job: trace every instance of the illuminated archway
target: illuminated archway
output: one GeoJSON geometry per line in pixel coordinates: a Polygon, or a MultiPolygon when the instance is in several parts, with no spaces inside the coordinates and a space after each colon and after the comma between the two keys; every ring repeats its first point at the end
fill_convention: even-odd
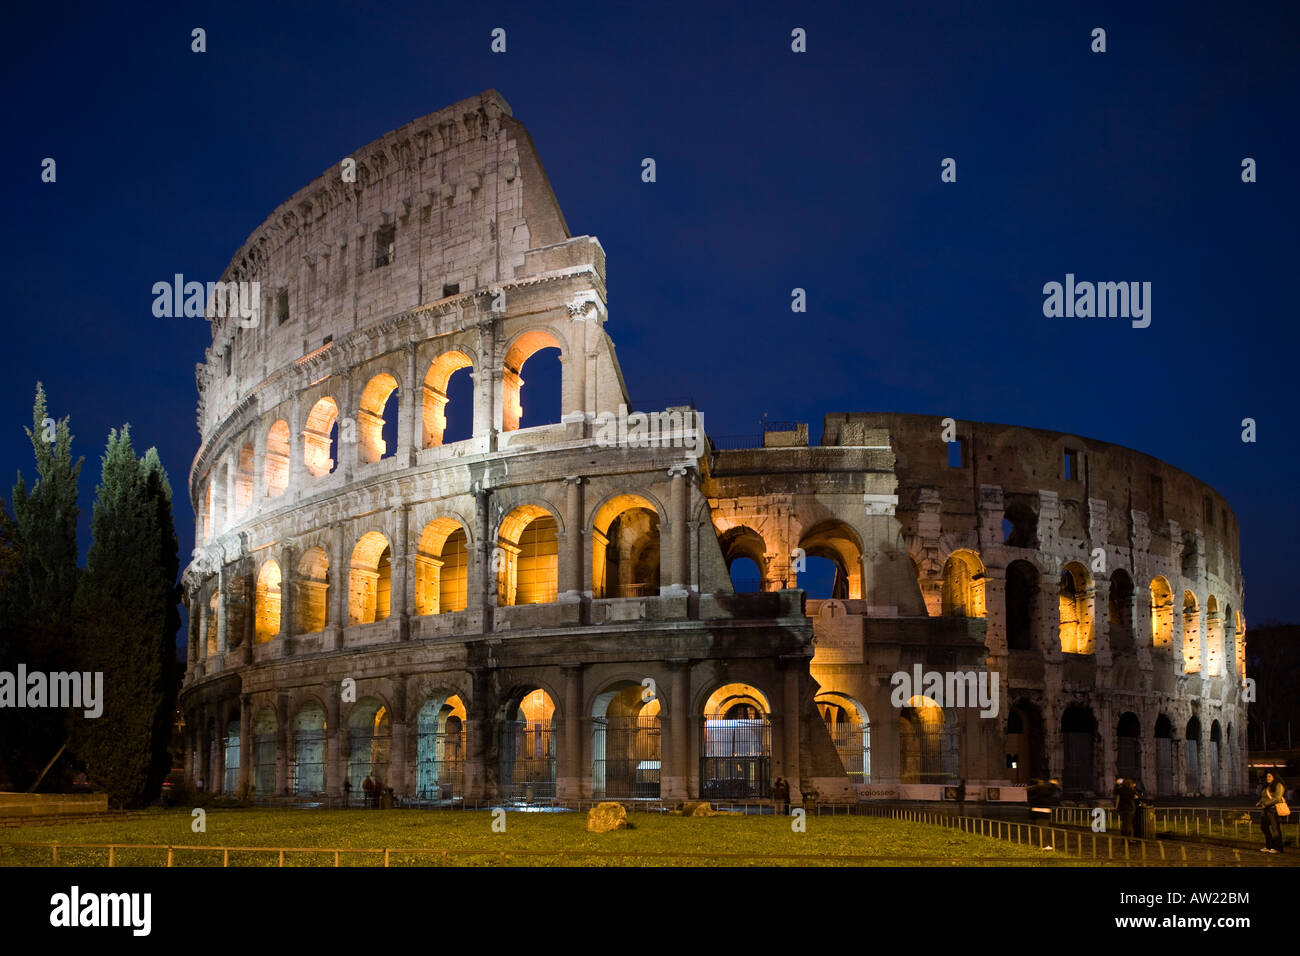
{"type": "MultiPolygon", "coordinates": [[[[443,446],[448,426],[448,411],[451,406],[449,394],[453,377],[462,369],[470,369],[466,376],[473,376],[473,365],[468,355],[458,350],[452,350],[441,355],[431,364],[425,376],[423,386],[422,448],[443,446]]],[[[467,423],[466,437],[473,433],[473,409],[471,405],[463,409],[451,409],[456,418],[467,423]]]]}
{"type": "MultiPolygon", "coordinates": [[[[829,597],[837,599],[861,599],[863,595],[861,568],[861,547],[856,534],[843,522],[828,521],[818,524],[803,534],[799,546],[809,558],[820,558],[831,562],[835,570],[834,579],[829,597]]],[[[800,574],[796,573],[796,587],[802,587],[800,574]]]]}
{"type": "Polygon", "coordinates": [[[1172,647],[1173,629],[1173,595],[1168,580],[1162,576],[1155,576],[1150,583],[1152,647],[1158,650],[1170,651],[1172,647]]]}
{"type": "Polygon", "coordinates": [[[928,697],[916,695],[899,712],[900,781],[906,784],[949,784],[956,782],[958,760],[956,726],[947,716],[945,710],[928,697]]]}
{"type": "Polygon", "coordinates": [[[705,799],[750,799],[765,798],[771,796],[771,712],[767,697],[751,684],[729,683],[714,690],[705,704],[700,779],[700,798],[705,799]]]}
{"type": "Polygon", "coordinates": [[[325,551],[319,547],[313,547],[304,552],[299,562],[297,576],[297,597],[296,608],[298,633],[307,634],[323,631],[328,622],[329,562],[325,551]]]}
{"type": "Polygon", "coordinates": [[[281,571],[278,564],[271,559],[262,564],[257,581],[255,607],[255,638],[257,643],[266,643],[276,638],[281,628],[281,571]]]}
{"type": "Polygon", "coordinates": [[[322,792],[325,788],[326,714],[320,704],[313,699],[302,706],[294,719],[293,730],[292,759],[289,770],[289,790],[295,794],[304,795],[322,792]]]}
{"type": "Polygon", "coordinates": [[[555,727],[556,707],[551,695],[539,687],[509,697],[500,726],[499,755],[499,790],[503,799],[515,802],[529,802],[554,799],[558,756],[557,752],[558,736],[555,727]]]}
{"type": "Polygon", "coordinates": [[[450,801],[463,797],[467,710],[460,696],[448,691],[433,693],[421,707],[417,719],[417,772],[416,797],[425,800],[450,801]]]}
{"type": "Polygon", "coordinates": [[[522,372],[525,364],[530,358],[543,349],[560,349],[562,359],[563,348],[558,339],[547,330],[531,330],[520,335],[510,346],[505,356],[503,372],[502,431],[511,431],[520,428],[524,412],[522,401],[522,390],[524,383],[522,372]]]}
{"type": "Polygon", "coordinates": [[[1185,590],[1183,601],[1183,644],[1184,672],[1188,674],[1200,673],[1202,664],[1202,657],[1199,604],[1192,590],[1185,590]]]}
{"type": "Polygon", "coordinates": [[[1221,676],[1224,671],[1224,623],[1216,596],[1210,595],[1206,602],[1205,667],[1206,674],[1211,677],[1221,676]]]}
{"type": "Polygon", "coordinates": [[[363,390],[358,413],[357,432],[360,459],[364,462],[375,462],[394,455],[396,451],[396,428],[398,417],[398,383],[395,377],[385,372],[372,377],[363,390]],[[384,436],[386,429],[395,440],[387,441],[384,436]]]}
{"type": "Polygon", "coordinates": [[[252,443],[245,443],[240,448],[236,463],[233,512],[236,517],[241,517],[247,513],[252,502],[254,478],[254,449],[252,443]]]}
{"type": "Polygon", "coordinates": [[[384,788],[402,783],[388,779],[391,754],[391,737],[389,713],[382,701],[373,697],[364,697],[355,703],[348,720],[349,752],[346,779],[351,785],[350,793],[354,799],[365,795],[364,782],[368,776],[373,784],[371,792],[376,800],[384,788]]]}
{"type": "Polygon", "coordinates": [[[846,775],[855,784],[870,784],[870,725],[866,710],[858,701],[844,694],[823,691],[816,696],[815,702],[838,753],[846,775]]]}
{"type": "Polygon", "coordinates": [[[953,552],[944,564],[942,579],[941,606],[943,615],[973,618],[986,618],[985,591],[985,568],[978,554],[969,549],[960,549],[953,552]]]}
{"type": "Polygon", "coordinates": [[[415,606],[418,616],[463,611],[467,606],[468,568],[468,545],[465,530],[455,518],[441,517],[426,524],[421,533],[415,559],[415,606]]]}
{"type": "Polygon", "coordinates": [[[304,444],[304,463],[312,476],[319,477],[332,473],[338,463],[332,456],[332,449],[337,437],[338,406],[332,397],[324,397],[317,401],[309,412],[303,434],[304,444]]]}
{"type": "Polygon", "coordinates": [[[349,578],[349,624],[370,623],[385,620],[389,616],[391,593],[391,572],[390,549],[386,538],[382,533],[371,531],[362,536],[353,550],[349,578]]]}
{"type": "Polygon", "coordinates": [[[1091,611],[1091,583],[1086,569],[1076,561],[1065,565],[1060,576],[1058,601],[1059,611],[1059,636],[1062,653],[1089,654],[1095,651],[1091,611]]]}
{"type": "Polygon", "coordinates": [[[637,494],[620,494],[606,501],[595,514],[592,538],[593,595],[598,598],[654,596],[660,593],[660,546],[659,515],[651,502],[637,494]]]}
{"type": "Polygon", "coordinates": [[[769,572],[766,544],[761,535],[750,527],[736,526],[720,535],[719,541],[734,591],[738,593],[757,593],[765,590],[769,572]]]}
{"type": "Polygon", "coordinates": [[[497,550],[493,557],[493,569],[497,572],[498,600],[504,606],[555,602],[558,591],[558,526],[554,517],[541,506],[529,504],[517,507],[503,520],[499,529],[497,550]]]}
{"type": "Polygon", "coordinates": [[[267,497],[276,497],[284,493],[288,486],[290,467],[290,431],[287,421],[281,419],[274,422],[268,431],[266,449],[263,468],[264,474],[265,493],[267,497]]]}
{"type": "Polygon", "coordinates": [[[592,711],[592,789],[594,799],[658,798],[660,794],[661,738],[660,702],[658,698],[646,700],[648,689],[638,682],[625,680],[613,683],[594,699],[592,711]]]}

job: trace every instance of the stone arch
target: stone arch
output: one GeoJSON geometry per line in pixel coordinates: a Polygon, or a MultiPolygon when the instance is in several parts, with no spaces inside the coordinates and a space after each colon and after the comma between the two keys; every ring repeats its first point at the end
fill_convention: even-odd
{"type": "Polygon", "coordinates": [[[1224,620],[1220,613],[1220,607],[1217,597],[1212,594],[1207,597],[1206,604],[1205,649],[1205,671],[1208,677],[1221,676],[1224,672],[1224,620]]]}
{"type": "Polygon", "coordinates": [[[1116,776],[1130,778],[1141,783],[1142,774],[1141,721],[1137,714],[1127,711],[1120,715],[1116,728],[1116,776]]]}
{"type": "Polygon", "coordinates": [[[1038,547],[1038,536],[1037,532],[1038,518],[1037,512],[1027,500],[1011,499],[1005,506],[1002,524],[1004,544],[1009,547],[1033,549],[1038,547]]]}
{"type": "Polygon", "coordinates": [[[281,569],[275,560],[267,560],[261,565],[257,579],[255,601],[255,638],[257,643],[266,643],[276,638],[281,629],[281,611],[282,599],[281,586],[282,578],[281,569]]]}
{"type": "Polygon", "coordinates": [[[339,416],[337,403],[331,396],[325,396],[318,400],[309,411],[303,433],[304,445],[304,463],[309,473],[315,477],[320,477],[333,473],[338,463],[332,456],[332,447],[335,442],[339,416]]]}
{"type": "Polygon", "coordinates": [[[822,690],[816,694],[814,701],[840,758],[845,774],[854,784],[869,784],[871,771],[870,752],[870,722],[867,710],[857,699],[838,691],[822,690]]]}
{"type": "MultiPolygon", "coordinates": [[[[447,414],[450,407],[449,391],[451,380],[456,373],[463,369],[470,369],[469,375],[473,376],[474,364],[469,355],[460,349],[452,349],[442,353],[429,365],[423,383],[422,422],[422,448],[438,447],[443,444],[448,422],[447,414]]],[[[473,406],[463,411],[471,422],[470,434],[473,434],[473,406]]],[[[463,412],[458,408],[451,411],[458,416],[463,412]]]]}
{"type": "Polygon", "coordinates": [[[1154,729],[1154,735],[1156,758],[1156,780],[1157,794],[1162,795],[1174,794],[1173,725],[1167,714],[1160,713],[1157,717],[1154,729]]]}
{"type": "Polygon", "coordinates": [[[288,422],[283,419],[277,419],[268,430],[263,465],[265,492],[267,497],[277,497],[283,494],[288,487],[290,471],[291,437],[288,422]]]}
{"type": "MultiPolygon", "coordinates": [[[[816,524],[801,535],[799,545],[808,557],[816,557],[828,560],[835,566],[835,577],[830,597],[837,599],[861,599],[863,595],[862,566],[862,549],[859,535],[845,522],[829,518],[816,524]]],[[[799,586],[799,573],[796,571],[796,586],[799,586]]]]}
{"type": "Polygon", "coordinates": [[[250,783],[253,797],[271,797],[276,791],[277,753],[279,737],[279,724],[274,707],[263,706],[255,712],[252,724],[252,747],[250,783]]]}
{"type": "Polygon", "coordinates": [[[709,693],[701,709],[703,717],[700,784],[700,798],[705,799],[744,799],[765,798],[771,796],[771,711],[767,696],[756,686],[741,681],[719,684],[709,693]]]}
{"type": "Polygon", "coordinates": [[[755,530],[745,525],[736,525],[719,535],[719,543],[734,589],[739,592],[741,587],[758,591],[763,591],[770,572],[766,543],[761,534],[755,530]],[[740,569],[735,567],[737,561],[743,559],[752,563],[758,574],[757,580],[751,581],[748,574],[737,579],[736,575],[740,569]]]}
{"type": "Polygon", "coordinates": [[[956,726],[944,709],[929,697],[914,694],[899,711],[898,723],[899,743],[899,780],[905,784],[929,784],[934,785],[955,782],[957,769],[956,726]]]}
{"type": "Polygon", "coordinates": [[[656,696],[647,700],[648,689],[637,680],[624,678],[606,682],[593,699],[591,710],[592,795],[596,799],[657,799],[660,795],[660,775],[662,756],[661,700],[656,696]]]}
{"type": "Polygon", "coordinates": [[[386,372],[380,372],[370,378],[362,392],[358,411],[357,430],[358,450],[361,461],[372,463],[396,454],[396,441],[390,449],[383,436],[384,428],[390,417],[395,421],[398,414],[399,398],[399,383],[395,376],[386,372]]]}
{"type": "Polygon", "coordinates": [[[1063,789],[1069,792],[1097,792],[1096,767],[1097,720],[1091,707],[1081,703],[1071,703],[1063,712],[1060,725],[1064,756],[1062,781],[1063,789]]]}
{"type": "Polygon", "coordinates": [[[592,594],[597,598],[657,596],[660,589],[660,530],[661,512],[657,504],[642,495],[633,493],[618,493],[607,497],[594,512],[592,527],[592,594]]]}
{"type": "Polygon", "coordinates": [[[417,767],[416,798],[424,800],[453,801],[464,796],[464,774],[467,749],[466,726],[468,718],[466,705],[461,695],[449,689],[434,689],[426,698],[417,715],[417,767]]]}
{"type": "Polygon", "coordinates": [[[965,548],[954,550],[945,561],[942,573],[941,606],[943,615],[974,618],[983,618],[987,616],[985,600],[986,569],[977,552],[965,548]]]}
{"type": "Polygon", "coordinates": [[[523,413],[522,392],[524,381],[521,373],[526,362],[539,351],[548,348],[560,349],[562,362],[566,351],[561,341],[552,330],[545,328],[534,328],[521,333],[512,340],[506,351],[503,367],[502,431],[511,431],[519,428],[523,413]]]}
{"type": "Polygon", "coordinates": [[[1048,777],[1045,724],[1041,708],[1028,698],[1021,698],[1010,706],[1005,727],[1005,740],[1006,760],[1010,778],[1013,784],[1024,785],[1035,779],[1042,779],[1048,777]]]}
{"type": "Polygon", "coordinates": [[[468,533],[462,523],[455,517],[443,516],[432,520],[423,527],[416,549],[415,564],[415,608],[418,615],[459,612],[467,608],[469,547],[468,533]]]}
{"type": "Polygon", "coordinates": [[[1220,723],[1217,719],[1212,721],[1211,726],[1207,751],[1210,785],[1209,795],[1214,796],[1224,793],[1226,789],[1221,778],[1221,771],[1224,760],[1223,735],[1220,723]]]}
{"type": "Polygon", "coordinates": [[[1202,665],[1202,655],[1200,625],[1200,611],[1198,602],[1194,593],[1189,589],[1184,591],[1183,600],[1183,646],[1184,672],[1188,674],[1200,673],[1202,665]]]}
{"type": "Polygon", "coordinates": [[[363,785],[366,777],[370,777],[373,784],[372,792],[376,801],[383,788],[394,785],[389,776],[391,753],[391,714],[386,702],[377,695],[366,695],[352,705],[346,720],[349,742],[349,748],[345,779],[351,786],[350,791],[353,796],[362,796],[365,792],[363,785]]]}
{"type": "Polygon", "coordinates": [[[1004,618],[1008,650],[1042,649],[1038,633],[1040,618],[1039,603],[1041,599],[1038,568],[1030,562],[1017,559],[1007,566],[1004,593],[1004,618]]]}
{"type": "Polygon", "coordinates": [[[323,792],[325,788],[326,757],[325,753],[327,729],[325,709],[319,701],[312,697],[305,700],[296,711],[293,720],[288,786],[291,793],[305,795],[323,792]]]}
{"type": "Polygon", "coordinates": [[[206,656],[211,657],[218,653],[219,623],[219,607],[220,595],[217,587],[214,582],[207,604],[206,636],[205,647],[206,656]]]}
{"type": "Polygon", "coordinates": [[[558,594],[558,521],[553,512],[540,505],[531,503],[518,505],[501,521],[498,531],[498,544],[493,556],[493,569],[497,576],[499,602],[505,606],[554,602],[558,594]]]}
{"type": "Polygon", "coordinates": [[[379,531],[370,531],[363,535],[354,547],[350,566],[348,603],[350,624],[370,623],[386,619],[390,613],[391,593],[391,551],[387,537],[379,531]]]}
{"type": "Polygon", "coordinates": [[[1149,586],[1151,602],[1151,631],[1153,648],[1163,651],[1171,651],[1173,638],[1173,593],[1168,580],[1164,576],[1158,575],[1153,577],[1149,586]]]}
{"type": "Polygon", "coordinates": [[[1091,579],[1085,567],[1080,562],[1069,562],[1062,569],[1058,594],[1060,647],[1063,653],[1092,654],[1095,649],[1090,603],[1091,579]]]}
{"type": "Polygon", "coordinates": [[[322,547],[316,546],[306,550],[299,560],[296,579],[298,589],[296,607],[298,633],[307,634],[323,631],[328,623],[329,561],[326,551],[322,547]]]}
{"type": "Polygon", "coordinates": [[[557,728],[559,714],[554,695],[538,683],[524,689],[517,689],[506,697],[499,723],[499,789],[502,800],[527,803],[555,799],[557,774],[559,734],[557,728]]]}

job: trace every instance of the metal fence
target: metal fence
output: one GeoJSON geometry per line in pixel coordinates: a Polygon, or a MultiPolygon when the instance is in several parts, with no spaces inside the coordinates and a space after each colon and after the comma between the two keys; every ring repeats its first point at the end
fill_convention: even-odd
{"type": "MultiPolygon", "coordinates": [[[[1261,813],[1255,808],[1156,807],[1148,810],[1154,817],[1155,831],[1190,838],[1211,838],[1262,841],[1263,837],[1259,818],[1261,813]]],[[[1071,826],[1090,827],[1095,817],[1095,809],[1087,807],[1055,807],[1052,814],[1053,822],[1071,826]]],[[[1282,823],[1283,843],[1291,842],[1300,847],[1300,826],[1287,825],[1297,817],[1294,813],[1282,823]]],[[[1118,813],[1112,808],[1104,807],[1106,831],[1119,830],[1121,825],[1118,813]]]]}

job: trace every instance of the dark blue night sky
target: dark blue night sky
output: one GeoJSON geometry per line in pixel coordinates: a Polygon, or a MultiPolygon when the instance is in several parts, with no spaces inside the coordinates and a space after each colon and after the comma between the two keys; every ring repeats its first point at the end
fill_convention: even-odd
{"type": "Polygon", "coordinates": [[[533,136],[573,235],[598,235],[608,255],[610,331],[634,398],[692,396],[713,434],[756,433],[760,417],[811,422],[815,437],[827,411],[894,410],[1057,429],[1139,448],[1212,483],[1234,506],[1241,525],[1249,621],[1296,620],[1290,576],[1300,518],[1295,401],[1299,6],[1294,3],[906,3],[861,4],[661,4],[313,4],[17,5],[3,30],[3,256],[9,273],[0,397],[0,489],[6,500],[17,468],[33,474],[25,433],[36,379],[44,380],[55,415],[70,414],[82,470],[83,552],[106,431],[129,420],[139,450],[156,444],[177,490],[182,555],[192,547],[193,515],[184,491],[197,440],[193,367],[209,339],[202,319],[155,319],[151,286],[174,275],[215,280],[243,241],[282,200],[355,149],[407,122],[491,87],[501,92],[533,136]],[[1124,319],[1044,319],[1042,286],[1070,272],[1082,279],[1152,282],[1152,326],[1136,330],[1124,319]],[[807,289],[808,313],[791,314],[791,288],[807,289]],[[1241,183],[1242,157],[1257,159],[1259,182],[1241,183]],[[957,184],[940,183],[942,158],[957,159],[957,184]],[[489,52],[492,28],[507,29],[507,53],[489,52]],[[808,53],[790,52],[792,28],[807,29],[808,53]],[[1107,29],[1107,53],[1089,52],[1093,27],[1107,29]],[[192,28],[207,30],[207,53],[190,53],[192,28]],[[1241,442],[1242,418],[1257,419],[1258,443],[1241,442]],[[57,183],[39,181],[44,157],[57,159],[57,183]],[[657,160],[658,182],[641,182],[642,158],[657,160]]]}

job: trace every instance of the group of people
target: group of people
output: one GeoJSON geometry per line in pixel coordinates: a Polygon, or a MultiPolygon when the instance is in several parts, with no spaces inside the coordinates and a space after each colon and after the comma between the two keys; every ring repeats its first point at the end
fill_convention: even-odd
{"type": "MultiPolygon", "coordinates": [[[[368,774],[362,784],[365,806],[370,807],[378,807],[382,809],[391,809],[394,805],[394,792],[392,787],[383,787],[379,781],[368,774]]],[[[345,799],[350,802],[352,787],[350,780],[345,779],[344,786],[345,799]]]]}
{"type": "Polygon", "coordinates": [[[1121,835],[1127,837],[1142,835],[1137,824],[1139,811],[1145,803],[1145,792],[1136,779],[1128,777],[1117,777],[1113,792],[1114,808],[1121,818],[1121,835]]]}

